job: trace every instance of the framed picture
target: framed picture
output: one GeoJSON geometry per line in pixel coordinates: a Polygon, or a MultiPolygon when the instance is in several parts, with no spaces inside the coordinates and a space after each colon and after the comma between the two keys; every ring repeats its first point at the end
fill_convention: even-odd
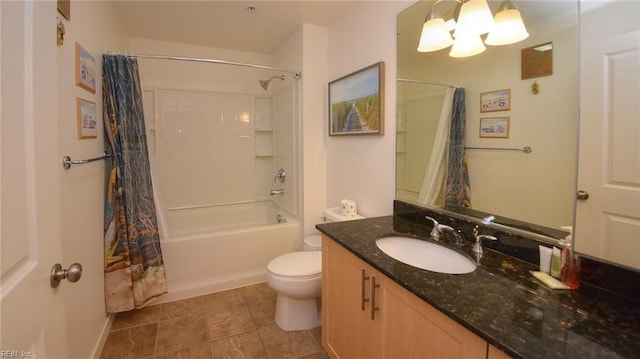
{"type": "Polygon", "coordinates": [[[506,111],[510,110],[510,89],[505,89],[494,91],[481,93],[480,100],[481,112],[485,112],[506,111]]]}
{"type": "Polygon", "coordinates": [[[510,117],[496,117],[494,118],[480,118],[480,124],[479,137],[484,138],[509,138],[509,129],[510,117]]]}
{"type": "Polygon", "coordinates": [[[70,0],[57,0],[57,8],[59,12],[63,15],[66,20],[70,20],[70,0]]]}
{"type": "Polygon", "coordinates": [[[521,50],[521,80],[553,75],[553,43],[551,42],[546,43],[526,48],[521,50]]]}
{"type": "Polygon", "coordinates": [[[329,136],[346,135],[359,135],[363,134],[384,135],[384,62],[379,62],[333,81],[329,83],[329,136]]]}
{"type": "Polygon", "coordinates": [[[92,93],[96,93],[96,61],[94,57],[79,44],[76,41],[75,46],[75,71],[76,85],[85,89],[92,93]]]}
{"type": "Polygon", "coordinates": [[[77,97],[76,101],[77,103],[77,127],[78,139],[86,139],[97,138],[97,128],[96,105],[94,102],[90,101],[77,97]]]}

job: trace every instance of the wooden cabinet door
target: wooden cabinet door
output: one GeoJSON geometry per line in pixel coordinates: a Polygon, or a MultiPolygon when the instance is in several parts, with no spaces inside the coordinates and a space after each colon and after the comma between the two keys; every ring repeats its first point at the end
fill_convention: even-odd
{"type": "Polygon", "coordinates": [[[492,345],[488,345],[488,351],[487,358],[490,359],[511,359],[511,357],[504,352],[492,345]]]}
{"type": "Polygon", "coordinates": [[[372,358],[381,357],[377,348],[379,341],[377,337],[379,332],[380,317],[372,320],[370,311],[371,279],[363,280],[363,276],[371,278],[373,269],[333,241],[325,237],[323,241],[323,249],[322,334],[323,346],[326,352],[333,358],[372,358]],[[365,301],[363,307],[363,294],[365,301]]]}
{"type": "Polygon", "coordinates": [[[370,266],[327,237],[323,237],[322,337],[324,350],[333,358],[404,358],[486,358],[487,350],[486,342],[370,266]],[[372,307],[378,307],[373,312],[372,319],[372,307]]]}
{"type": "Polygon", "coordinates": [[[381,312],[384,316],[384,323],[382,329],[381,351],[384,358],[486,358],[487,344],[484,340],[477,336],[436,309],[406,290],[390,279],[384,278],[381,284],[381,312]]]}

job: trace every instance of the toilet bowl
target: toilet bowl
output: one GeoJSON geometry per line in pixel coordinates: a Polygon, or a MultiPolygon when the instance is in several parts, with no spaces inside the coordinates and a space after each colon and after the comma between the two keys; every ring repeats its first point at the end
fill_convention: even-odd
{"type": "MultiPolygon", "coordinates": [[[[277,293],[275,319],[276,324],[285,331],[303,330],[317,327],[321,325],[318,304],[318,298],[321,294],[322,261],[321,246],[321,235],[312,235],[305,238],[303,246],[304,251],[291,252],[280,256],[272,260],[267,267],[267,284],[277,293]]],[[[339,207],[325,209],[323,216],[323,222],[334,222],[364,218],[363,216],[347,217],[341,215],[339,207]]]]}
{"type": "Polygon", "coordinates": [[[268,264],[267,283],[277,293],[275,319],[276,324],[282,329],[286,331],[309,329],[320,326],[317,303],[316,298],[321,295],[321,276],[322,272],[321,265],[322,260],[321,251],[301,251],[288,253],[277,257],[268,264]]]}

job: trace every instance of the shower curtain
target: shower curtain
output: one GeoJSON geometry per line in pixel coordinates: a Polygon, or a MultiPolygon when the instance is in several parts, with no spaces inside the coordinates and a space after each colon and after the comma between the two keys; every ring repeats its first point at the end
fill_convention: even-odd
{"type": "Polygon", "coordinates": [[[445,202],[446,206],[471,207],[471,194],[470,183],[466,161],[464,157],[465,151],[465,124],[466,120],[465,99],[465,90],[462,88],[457,88],[455,92],[453,102],[448,161],[447,172],[447,180],[445,202]]]}
{"type": "Polygon", "coordinates": [[[111,169],[108,173],[105,207],[105,226],[104,233],[105,259],[105,299],[107,312],[111,313],[120,312],[143,307],[153,298],[167,292],[167,286],[157,224],[146,140],[141,91],[137,60],[120,55],[103,55],[103,114],[105,130],[112,154],[111,169]]]}
{"type": "Polygon", "coordinates": [[[428,162],[418,199],[420,203],[428,205],[435,205],[440,195],[444,181],[447,143],[449,137],[454,89],[450,87],[446,90],[444,97],[441,111],[434,139],[434,142],[430,158],[428,162]]]}

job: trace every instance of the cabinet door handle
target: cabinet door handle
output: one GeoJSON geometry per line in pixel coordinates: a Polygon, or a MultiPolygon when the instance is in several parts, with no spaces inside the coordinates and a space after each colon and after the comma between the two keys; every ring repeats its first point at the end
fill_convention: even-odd
{"type": "Polygon", "coordinates": [[[378,288],[381,286],[378,284],[376,284],[376,280],[375,276],[372,276],[371,295],[371,320],[375,320],[375,312],[379,310],[379,307],[376,306],[375,294],[376,288],[378,288]]]}
{"type": "Polygon", "coordinates": [[[365,298],[366,285],[365,281],[369,280],[369,278],[366,274],[364,269],[362,269],[361,272],[361,310],[365,312],[365,303],[369,301],[370,300],[365,298]]]}

